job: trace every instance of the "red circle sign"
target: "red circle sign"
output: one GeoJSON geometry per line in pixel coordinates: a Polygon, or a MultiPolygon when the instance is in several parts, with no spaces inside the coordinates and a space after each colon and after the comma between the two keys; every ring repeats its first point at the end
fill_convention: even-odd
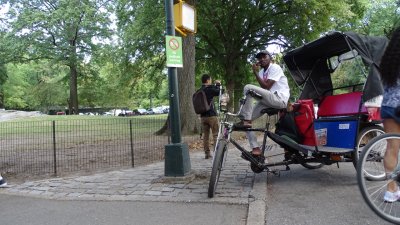
{"type": "Polygon", "coordinates": [[[177,39],[173,38],[169,40],[169,45],[172,50],[177,50],[179,47],[179,43],[177,39]]]}

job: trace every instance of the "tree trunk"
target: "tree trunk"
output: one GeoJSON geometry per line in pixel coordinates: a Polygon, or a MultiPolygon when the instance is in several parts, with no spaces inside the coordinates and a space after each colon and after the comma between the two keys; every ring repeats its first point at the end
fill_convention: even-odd
{"type": "MultiPolygon", "coordinates": [[[[198,116],[194,111],[192,103],[192,95],[195,91],[195,37],[192,35],[188,35],[183,38],[183,61],[184,67],[177,69],[178,84],[179,104],[180,113],[181,127],[182,134],[191,134],[200,132],[200,121],[198,116]]],[[[154,134],[163,134],[167,131],[168,125],[168,119],[162,128],[154,134]]]]}
{"type": "Polygon", "coordinates": [[[69,110],[69,114],[72,115],[78,115],[79,113],[78,95],[77,88],[77,78],[78,74],[77,67],[77,52],[76,48],[75,43],[76,42],[72,41],[70,43],[70,48],[71,48],[69,61],[70,75],[69,85],[70,87],[69,110]]]}
{"type": "Polygon", "coordinates": [[[75,114],[76,116],[79,112],[77,111],[79,110],[78,103],[77,83],[77,69],[75,64],[71,66],[70,67],[70,83],[69,81],[70,89],[70,98],[69,111],[71,115],[75,114]]]}
{"type": "MultiPolygon", "coordinates": [[[[183,68],[178,68],[177,71],[178,84],[179,104],[181,126],[181,130],[183,135],[188,134],[198,133],[201,131],[200,126],[200,121],[198,116],[194,111],[192,103],[192,96],[195,91],[195,39],[194,35],[190,34],[182,38],[183,64],[183,68]]],[[[168,118],[167,120],[162,128],[155,133],[157,134],[165,134],[168,128],[168,118]]],[[[194,0],[187,0],[187,4],[195,5],[196,1],[194,0]]],[[[174,4],[179,1],[174,0],[174,4]]]]}
{"type": "Polygon", "coordinates": [[[195,91],[195,39],[194,35],[189,35],[183,38],[183,50],[184,68],[178,68],[178,72],[179,96],[179,105],[181,116],[181,124],[182,134],[187,134],[198,133],[200,130],[200,125],[198,117],[194,111],[192,103],[192,96],[195,91]]]}
{"type": "Polygon", "coordinates": [[[2,86],[0,86],[0,109],[5,108],[4,103],[4,92],[2,86]]]}
{"type": "Polygon", "coordinates": [[[230,101],[227,108],[231,111],[237,112],[240,106],[240,100],[243,96],[243,89],[244,85],[248,83],[246,80],[246,71],[248,65],[246,59],[241,60],[234,57],[232,57],[238,53],[231,53],[232,56],[227,59],[227,63],[225,63],[225,79],[227,83],[226,86],[230,99],[230,101]]]}

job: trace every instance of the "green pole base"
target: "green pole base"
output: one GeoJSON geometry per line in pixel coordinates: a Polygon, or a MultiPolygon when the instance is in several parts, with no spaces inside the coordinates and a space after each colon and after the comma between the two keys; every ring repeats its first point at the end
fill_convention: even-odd
{"type": "Polygon", "coordinates": [[[186,176],[190,173],[191,167],[189,154],[188,147],[186,143],[171,143],[173,144],[169,144],[165,145],[165,176],[168,177],[186,176]]]}

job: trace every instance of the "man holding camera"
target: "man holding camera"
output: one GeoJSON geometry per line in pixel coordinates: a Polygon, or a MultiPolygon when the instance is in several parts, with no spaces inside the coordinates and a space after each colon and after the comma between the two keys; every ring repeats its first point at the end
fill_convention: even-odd
{"type": "Polygon", "coordinates": [[[216,80],[214,86],[212,83],[212,79],[209,74],[204,74],[201,79],[202,81],[202,87],[201,87],[204,91],[206,95],[208,104],[210,104],[210,108],[207,112],[200,114],[203,133],[203,142],[205,155],[205,159],[211,159],[211,153],[209,145],[210,130],[212,131],[214,147],[216,143],[219,128],[219,124],[217,114],[215,107],[213,103],[213,99],[215,96],[219,96],[220,90],[220,81],[216,80]]]}
{"type": "MultiPolygon", "coordinates": [[[[246,128],[251,128],[251,122],[256,119],[262,116],[261,111],[266,108],[272,108],[279,109],[286,108],[290,95],[290,91],[287,79],[283,72],[282,68],[278,65],[272,62],[272,55],[267,51],[262,51],[256,54],[257,63],[252,65],[252,69],[256,79],[261,87],[248,83],[244,88],[244,94],[246,98],[240,114],[242,121],[234,125],[237,127],[246,128]],[[263,97],[258,101],[256,105],[253,105],[253,97],[250,95],[246,95],[250,89],[263,97]]],[[[258,144],[254,132],[247,132],[247,136],[253,155],[258,156],[262,154],[258,144]]]]}

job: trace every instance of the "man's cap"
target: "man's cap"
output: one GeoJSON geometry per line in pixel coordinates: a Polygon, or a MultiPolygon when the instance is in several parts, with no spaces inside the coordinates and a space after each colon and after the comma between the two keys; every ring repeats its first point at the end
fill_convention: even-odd
{"type": "Polygon", "coordinates": [[[266,55],[270,56],[271,59],[272,57],[271,53],[267,52],[269,51],[264,50],[259,52],[258,52],[255,57],[256,58],[258,59],[259,58],[266,55]]]}

